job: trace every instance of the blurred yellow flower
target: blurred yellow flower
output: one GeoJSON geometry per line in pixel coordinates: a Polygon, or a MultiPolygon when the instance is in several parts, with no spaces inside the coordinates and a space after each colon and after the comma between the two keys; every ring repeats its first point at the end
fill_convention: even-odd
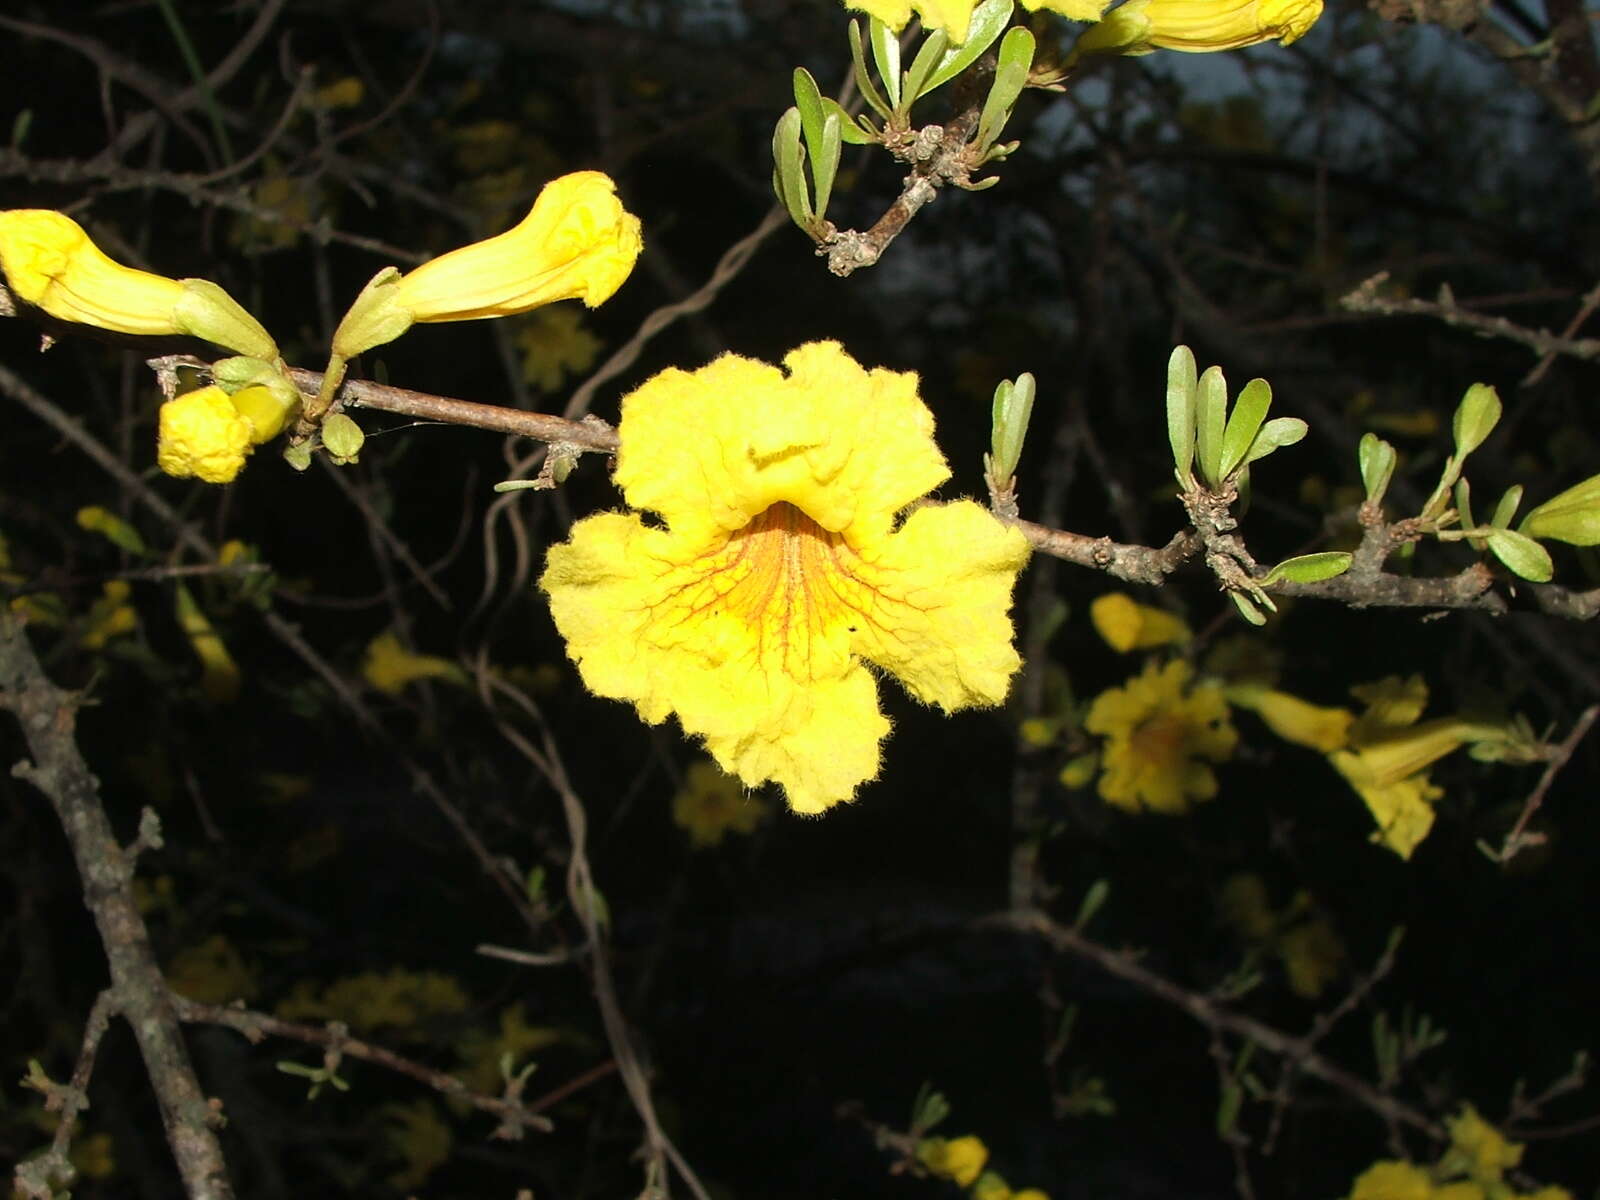
{"type": "Polygon", "coordinates": [[[186,586],[178,584],[175,591],[175,611],[179,626],[187,636],[202,667],[201,691],[213,703],[228,703],[236,698],[241,682],[240,671],[223,641],[186,586]]]}
{"type": "Polygon", "coordinates": [[[1481,1183],[1498,1183],[1506,1171],[1520,1164],[1524,1148],[1522,1144],[1510,1142],[1496,1129],[1479,1115],[1474,1106],[1466,1104],[1458,1116],[1447,1120],[1446,1126],[1451,1138],[1452,1150],[1443,1161],[1446,1166],[1453,1166],[1481,1183]]]}
{"type": "Polygon", "coordinates": [[[972,1200],[1049,1200],[1048,1194],[1037,1188],[1028,1188],[1018,1192],[1012,1190],[1003,1177],[994,1172],[984,1172],[973,1186],[970,1194],[972,1200]]]}
{"type": "Polygon", "coordinates": [[[102,595],[91,607],[85,621],[85,628],[78,640],[79,647],[88,650],[102,650],[111,639],[131,633],[138,627],[137,614],[129,602],[131,587],[125,580],[110,580],[102,586],[102,595]]]}
{"type": "Polygon", "coordinates": [[[609,298],[630,274],[642,246],[639,220],[623,208],[610,177],[595,171],[582,171],[560,177],[544,186],[527,216],[507,233],[448,252],[401,276],[391,268],[372,280],[343,319],[332,340],[335,357],[345,360],[401,336],[413,323],[468,320],[508,316],[564,299],[581,299],[591,308],[609,298]]]}
{"type": "Polygon", "coordinates": [[[1346,747],[1355,714],[1346,709],[1317,706],[1287,693],[1253,683],[1242,683],[1225,687],[1226,699],[1234,706],[1253,710],[1276,735],[1287,741],[1325,753],[1346,747]]]}
{"type": "Polygon", "coordinates": [[[225,484],[236,478],[251,450],[253,427],[251,421],[236,409],[232,400],[221,387],[210,385],[168,400],[161,406],[158,422],[157,464],[168,475],[180,478],[196,477],[208,483],[225,484]]]}
{"type": "Polygon", "coordinates": [[[894,674],[917,699],[947,710],[1000,704],[1019,665],[1007,612],[1015,579],[1028,556],[1026,539],[971,501],[926,505],[899,515],[950,473],[932,438],[933,417],[917,395],[915,374],[861,368],[836,342],[803,345],[784,359],[788,371],[729,354],[694,372],[667,369],[623,400],[615,478],[632,507],[657,514],[666,528],[620,512],[592,516],[576,524],[568,541],[551,549],[541,585],[586,686],[599,695],[631,701],[650,724],[676,713],[686,733],[702,737],[717,764],[750,785],[776,780],[796,811],[814,813],[853,797],[858,785],[879,773],[879,744],[888,731],[868,662],[894,674]]]}
{"type": "Polygon", "coordinates": [[[951,1180],[963,1188],[971,1187],[978,1178],[988,1158],[988,1150],[980,1138],[971,1135],[950,1139],[934,1137],[922,1140],[917,1147],[917,1158],[934,1176],[951,1180]]]}
{"type": "Polygon", "coordinates": [[[688,833],[692,845],[696,848],[708,848],[721,842],[728,833],[750,834],[766,815],[767,806],[759,796],[748,791],[737,777],[728,775],[712,761],[702,760],[691,764],[686,772],[684,786],[674,795],[673,820],[688,833]]]}
{"type": "Polygon", "coordinates": [[[453,1140],[451,1130],[444,1122],[436,1105],[424,1097],[409,1103],[389,1103],[380,1107],[379,1112],[384,1120],[386,1138],[391,1148],[403,1161],[404,1165],[388,1175],[388,1183],[408,1193],[421,1186],[435,1170],[449,1159],[453,1140]]]}
{"type": "Polygon", "coordinates": [[[1432,1177],[1425,1169],[1405,1161],[1381,1161],[1370,1167],[1357,1178],[1347,1200],[1431,1200],[1434,1188],[1432,1177]]]}
{"type": "Polygon", "coordinates": [[[1350,689],[1368,708],[1351,724],[1347,749],[1333,751],[1328,759],[1366,803],[1379,827],[1371,839],[1407,859],[1430,831],[1434,816],[1432,802],[1444,794],[1428,777],[1427,767],[1466,743],[1506,739],[1507,727],[1451,717],[1417,723],[1427,701],[1427,685],[1419,674],[1404,680],[1394,677],[1350,689]]]}
{"type": "Polygon", "coordinates": [[[1192,668],[1181,659],[1160,667],[1152,662],[1122,687],[1109,689],[1095,699],[1085,720],[1085,729],[1106,738],[1099,789],[1105,801],[1134,813],[1143,809],[1170,814],[1185,813],[1191,800],[1208,800],[1217,793],[1216,776],[1204,760],[1220,763],[1232,755],[1238,740],[1220,687],[1206,682],[1190,688],[1192,668]]]}
{"type": "Polygon", "coordinates": [[[1186,623],[1179,617],[1163,609],[1140,604],[1125,593],[1107,593],[1096,598],[1090,605],[1090,618],[1097,632],[1112,649],[1122,653],[1137,649],[1149,649],[1172,644],[1183,644],[1191,639],[1192,634],[1186,623]]]}
{"type": "Polygon", "coordinates": [[[222,934],[215,934],[199,944],[179,951],[165,972],[170,988],[198,1003],[220,1005],[253,998],[256,990],[254,971],[246,964],[236,948],[222,934]]]}
{"type": "Polygon", "coordinates": [[[120,265],[106,256],[71,217],[52,210],[0,210],[0,267],[13,294],[58,319],[137,336],[194,335],[249,356],[270,360],[277,358],[276,345],[260,324],[215,284],[199,279],[176,280],[120,265]]]}
{"type": "Polygon", "coordinates": [[[457,1048],[463,1063],[458,1075],[469,1088],[481,1094],[498,1095],[504,1087],[501,1071],[502,1060],[508,1061],[513,1074],[521,1068],[528,1057],[567,1038],[565,1031],[553,1027],[528,1025],[525,1005],[519,1002],[501,1010],[496,1034],[474,1028],[461,1038],[457,1048]]]}
{"type": "Polygon", "coordinates": [[[410,683],[431,678],[462,685],[466,684],[466,675],[458,664],[444,658],[412,652],[402,644],[397,633],[391,630],[379,635],[368,645],[361,668],[363,677],[372,687],[388,695],[399,695],[410,683]]]}
{"type": "Polygon", "coordinates": [[[547,307],[530,314],[515,336],[516,344],[523,354],[522,375],[527,382],[543,392],[555,392],[567,377],[588,370],[596,360],[602,344],[596,336],[583,326],[581,313],[571,307],[547,307]]]}
{"type": "Polygon", "coordinates": [[[365,972],[340,979],[319,991],[316,984],[302,979],[293,986],[289,995],[276,1006],[276,1015],[287,1020],[341,1021],[359,1031],[388,1030],[390,1035],[407,1040],[427,1040],[432,1033],[422,1026],[441,1017],[454,1017],[466,1011],[470,1002],[461,987],[452,977],[436,972],[414,972],[397,968],[384,972],[365,972]]]}
{"type": "Polygon", "coordinates": [[[1345,946],[1332,925],[1315,907],[1309,893],[1300,892],[1281,913],[1270,904],[1264,880],[1251,872],[1232,875],[1224,884],[1218,901],[1222,916],[1244,943],[1277,956],[1282,961],[1291,990],[1302,998],[1315,999],[1338,974],[1345,959],[1345,946]]]}

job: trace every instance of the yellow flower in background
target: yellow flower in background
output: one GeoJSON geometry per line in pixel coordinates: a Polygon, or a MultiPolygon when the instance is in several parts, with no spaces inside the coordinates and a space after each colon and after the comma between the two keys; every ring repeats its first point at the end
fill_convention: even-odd
{"type": "Polygon", "coordinates": [[[971,1190],[971,1200],[1049,1200],[1048,1194],[1037,1188],[1028,1188],[1018,1192],[1012,1190],[1003,1177],[992,1171],[983,1173],[971,1190]]]}
{"type": "Polygon", "coordinates": [[[1231,705],[1253,710],[1275,734],[1286,741],[1325,753],[1343,748],[1348,743],[1355,714],[1347,709],[1317,706],[1287,693],[1253,683],[1242,683],[1225,687],[1225,695],[1231,705]]]}
{"type": "Polygon", "coordinates": [[[692,845],[697,848],[708,848],[721,842],[728,833],[750,834],[767,814],[766,803],[745,788],[738,778],[727,774],[713,762],[704,760],[691,764],[686,772],[684,785],[674,796],[672,813],[674,821],[688,833],[692,845]]]}
{"type": "Polygon", "coordinates": [[[78,639],[79,647],[89,650],[101,650],[113,638],[131,633],[138,627],[138,617],[130,603],[131,587],[126,580],[110,580],[102,586],[102,595],[91,607],[85,621],[85,629],[78,639]]]}
{"type": "Polygon", "coordinates": [[[362,675],[372,687],[388,695],[399,695],[409,684],[424,679],[439,679],[464,686],[467,676],[458,664],[441,657],[418,654],[407,649],[401,642],[397,633],[391,630],[378,635],[367,647],[362,666],[362,675]]]}
{"type": "Polygon", "coordinates": [[[0,210],[0,268],[12,293],[58,319],[136,336],[194,335],[246,355],[269,360],[278,358],[275,343],[255,319],[214,283],[196,279],[176,280],[120,265],[106,256],[71,217],[52,210],[0,210]]]}
{"type": "Polygon", "coordinates": [[[1276,956],[1282,962],[1291,991],[1304,998],[1315,999],[1338,974],[1344,964],[1345,950],[1342,940],[1325,916],[1318,912],[1309,893],[1299,892],[1281,913],[1270,902],[1264,880],[1250,872],[1231,876],[1225,883],[1218,900],[1221,914],[1243,943],[1276,956]]]}
{"type": "Polygon", "coordinates": [[[1520,1163],[1524,1148],[1522,1144],[1508,1141],[1502,1134],[1479,1115],[1474,1106],[1466,1104],[1459,1115],[1446,1121],[1446,1126],[1451,1138],[1452,1149],[1441,1165],[1456,1167],[1480,1183],[1499,1183],[1506,1170],[1514,1168],[1520,1163]]]}
{"type": "Polygon", "coordinates": [[[1008,614],[1014,579],[1029,555],[1025,539],[972,501],[924,505],[898,520],[903,510],[949,476],[913,374],[862,368],[833,341],[800,346],[777,367],[728,354],[692,373],[671,368],[655,376],[623,400],[615,478],[630,505],[659,515],[665,529],[620,512],[591,516],[574,526],[569,541],[551,548],[541,585],[586,686],[598,695],[630,701],[652,725],[676,713],[686,733],[701,737],[718,765],[752,786],[774,779],[798,812],[814,813],[847,800],[879,771],[879,744],[888,731],[868,662],[894,674],[918,700],[947,710],[1000,704],[1019,665],[1008,614]]]}
{"type": "Polygon", "coordinates": [[[456,1074],[474,1092],[491,1095],[499,1094],[503,1087],[501,1064],[507,1058],[513,1073],[521,1068],[529,1057],[551,1046],[575,1037],[557,1027],[528,1025],[525,1005],[519,1002],[502,1010],[499,1016],[498,1032],[493,1034],[481,1029],[470,1029],[459,1041],[457,1049],[463,1064],[456,1074]]]}
{"type": "Polygon", "coordinates": [[[602,344],[596,336],[583,326],[581,313],[571,307],[545,307],[530,315],[517,331],[514,341],[523,354],[522,374],[525,381],[544,392],[552,392],[558,389],[566,378],[588,370],[597,358],[602,344]]]}
{"type": "Polygon", "coordinates": [[[178,584],[175,593],[177,621],[188,638],[202,666],[201,690],[212,703],[227,703],[236,698],[241,682],[240,671],[224,643],[187,587],[178,584]]]}
{"type": "Polygon", "coordinates": [[[157,464],[164,473],[179,478],[193,477],[215,484],[229,483],[237,477],[252,446],[253,424],[236,409],[232,400],[221,387],[210,385],[168,400],[161,407],[158,419],[157,464]]]}
{"type": "Polygon", "coordinates": [[[977,0],[843,0],[847,8],[865,13],[877,19],[897,33],[908,23],[914,7],[923,26],[929,30],[942,29],[953,44],[964,42],[977,0]]]}
{"type": "Polygon", "coordinates": [[[963,1188],[971,1187],[978,1178],[988,1158],[988,1149],[980,1138],[971,1135],[951,1139],[927,1137],[918,1144],[916,1153],[919,1160],[934,1176],[951,1180],[963,1188]]]}
{"type": "Polygon", "coordinates": [[[1431,1200],[1434,1190],[1432,1177],[1426,1170],[1409,1162],[1399,1161],[1381,1161],[1370,1167],[1357,1178],[1347,1200],[1431,1200]]]}
{"type": "Polygon", "coordinates": [[[1071,53],[1074,59],[1093,53],[1147,54],[1158,48],[1197,53],[1237,49],[1275,39],[1285,46],[1299,39],[1315,24],[1323,9],[1322,0],[1127,0],[1082,34],[1071,53]]]}
{"type": "Polygon", "coordinates": [[[180,950],[164,973],[173,990],[198,1003],[220,1005],[253,998],[256,990],[254,974],[235,947],[222,934],[216,934],[197,945],[180,950]]]}
{"type": "Polygon", "coordinates": [[[1211,799],[1217,792],[1217,782],[1210,765],[1232,756],[1238,737],[1229,720],[1229,708],[1218,685],[1206,683],[1189,688],[1193,669],[1181,659],[1160,667],[1152,662],[1120,688],[1109,689],[1095,699],[1085,720],[1085,729],[1106,738],[1099,789],[1105,801],[1134,813],[1145,809],[1174,815],[1187,811],[1191,800],[1211,799]]]}
{"type": "Polygon", "coordinates": [[[1506,726],[1450,717],[1417,723],[1428,699],[1427,685],[1419,674],[1404,680],[1394,677],[1352,688],[1352,694],[1367,703],[1367,710],[1351,724],[1347,749],[1331,752],[1328,760],[1365,801],[1379,827],[1371,839],[1407,859],[1430,831],[1434,817],[1432,802],[1444,794],[1427,776],[1428,766],[1467,743],[1503,740],[1510,736],[1506,726]]]}
{"type": "Polygon", "coordinates": [[[424,1097],[409,1103],[390,1103],[380,1107],[379,1112],[383,1118],[385,1136],[391,1148],[403,1161],[404,1165],[388,1175],[388,1182],[402,1191],[410,1192],[424,1184],[432,1173],[449,1159],[453,1138],[450,1128],[445,1124],[436,1105],[424,1097]]]}
{"type": "Polygon", "coordinates": [[[276,1006],[276,1016],[289,1020],[341,1021],[358,1031],[385,1029],[389,1036],[418,1041],[429,1040],[434,1031],[423,1027],[444,1018],[456,1018],[470,1007],[467,995],[454,978],[434,971],[413,972],[397,968],[384,972],[365,972],[339,979],[320,991],[315,983],[303,979],[295,983],[289,995],[276,1006]]]}
{"type": "Polygon", "coordinates": [[[1135,649],[1149,649],[1167,645],[1187,643],[1192,637],[1192,632],[1181,618],[1163,609],[1140,604],[1124,593],[1108,593],[1096,598],[1090,605],[1090,618],[1097,632],[1112,649],[1125,653],[1135,649]]]}
{"type": "Polygon", "coordinates": [[[595,171],[580,171],[553,180],[542,189],[527,217],[507,233],[446,253],[401,276],[391,269],[374,278],[342,320],[333,340],[334,355],[345,360],[401,336],[413,323],[482,319],[512,315],[560,300],[581,299],[591,308],[609,298],[629,275],[642,248],[639,220],[623,208],[610,177],[595,171]]]}

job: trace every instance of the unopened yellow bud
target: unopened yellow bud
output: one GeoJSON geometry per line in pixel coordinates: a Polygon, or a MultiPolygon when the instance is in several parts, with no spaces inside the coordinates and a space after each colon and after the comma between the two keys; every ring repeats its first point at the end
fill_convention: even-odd
{"type": "Polygon", "coordinates": [[[298,403],[298,395],[289,400],[281,392],[263,385],[251,385],[233,394],[230,399],[235,411],[249,421],[251,426],[250,441],[252,445],[259,445],[277,436],[283,429],[298,403]]]}
{"type": "Polygon", "coordinates": [[[0,212],[0,264],[11,292],[58,319],[137,336],[193,335],[245,354],[270,359],[278,357],[275,344],[259,323],[216,284],[200,279],[176,280],[120,265],[106,256],[72,218],[52,210],[11,210],[0,212]]]}
{"type": "Polygon", "coordinates": [[[1184,620],[1165,610],[1140,604],[1124,593],[1108,593],[1097,598],[1090,606],[1091,621],[1106,643],[1120,653],[1138,649],[1148,649],[1170,644],[1183,644],[1191,639],[1192,633],[1184,620]]]}
{"type": "Polygon", "coordinates": [[[162,471],[176,477],[195,477],[211,483],[230,483],[238,474],[251,447],[253,427],[250,419],[236,409],[232,399],[219,387],[212,385],[169,400],[161,406],[158,424],[158,464],[162,471]]]}
{"type": "Polygon", "coordinates": [[[378,275],[360,296],[334,334],[334,353],[345,360],[399,336],[413,323],[480,319],[518,314],[563,299],[579,299],[592,308],[611,296],[631,272],[642,246],[638,219],[623,208],[611,179],[599,171],[579,171],[546,184],[527,217],[507,233],[446,253],[402,276],[389,269],[378,275]]]}

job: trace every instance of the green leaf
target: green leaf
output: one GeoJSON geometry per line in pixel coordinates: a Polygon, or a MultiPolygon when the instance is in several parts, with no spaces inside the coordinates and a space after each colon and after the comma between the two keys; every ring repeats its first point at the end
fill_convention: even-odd
{"type": "Polygon", "coordinates": [[[949,38],[943,30],[935,30],[925,41],[914,58],[911,67],[906,71],[902,83],[902,94],[907,110],[925,92],[927,80],[937,63],[943,56],[949,44],[949,38]]]}
{"type": "Polygon", "coordinates": [[[848,29],[856,83],[867,103],[885,119],[889,118],[892,109],[872,79],[866,65],[863,47],[863,39],[858,21],[851,20],[848,29]]]}
{"type": "MultiPolygon", "coordinates": [[[[1279,417],[1266,422],[1261,428],[1244,459],[1244,467],[1270,454],[1276,450],[1300,442],[1308,433],[1308,426],[1302,419],[1290,417],[1279,417]]],[[[1241,480],[1245,473],[1241,470],[1241,480]]]]}
{"type": "Polygon", "coordinates": [[[775,191],[798,227],[809,232],[813,221],[809,195],[802,171],[803,151],[801,145],[802,117],[796,107],[791,107],[783,114],[776,126],[773,139],[773,154],[775,166],[775,191]]]}
{"type": "MultiPolygon", "coordinates": [[[[1490,518],[1490,525],[1499,529],[1505,529],[1509,527],[1510,522],[1521,502],[1524,490],[1521,484],[1509,486],[1498,502],[1490,518]]],[[[1462,512],[1462,521],[1464,527],[1470,524],[1468,514],[1462,512]]],[[[1465,487],[1465,479],[1461,484],[1465,487]]]]}
{"type": "Polygon", "coordinates": [[[1035,50],[1035,39],[1027,29],[1019,26],[1011,28],[1001,41],[994,80],[983,105],[975,142],[980,149],[987,150],[1000,135],[1027,81],[1035,50]]]}
{"type": "Polygon", "coordinates": [[[1249,623],[1256,626],[1263,626],[1266,622],[1266,618],[1253,603],[1240,592],[1235,591],[1229,593],[1241,616],[1249,623]]]}
{"type": "Polygon", "coordinates": [[[1500,419],[1502,408],[1497,392],[1492,386],[1479,383],[1469,387],[1455,413],[1453,427],[1458,468],[1465,460],[1490,434],[1500,419]]]}
{"type": "Polygon", "coordinates": [[[919,93],[925,95],[964,71],[982,55],[1002,33],[1011,19],[1014,7],[1013,0],[982,0],[973,13],[966,40],[961,46],[948,48],[919,93]]]}
{"type": "Polygon", "coordinates": [[[838,115],[828,112],[824,120],[820,147],[813,147],[811,167],[815,193],[815,217],[819,222],[825,216],[841,153],[843,126],[838,115]]]}
{"type": "Polygon", "coordinates": [[[823,98],[814,78],[803,68],[796,68],[792,75],[795,104],[800,116],[806,141],[813,149],[820,144],[822,123],[824,115],[823,98]]]}
{"type": "Polygon", "coordinates": [[[825,96],[822,101],[823,107],[827,114],[839,116],[842,141],[855,145],[869,145],[874,141],[872,130],[861,123],[866,119],[853,117],[836,101],[825,96]]]}
{"type": "Polygon", "coordinates": [[[992,464],[996,478],[1002,482],[1014,476],[1026,435],[1036,391],[1036,383],[1031,373],[1024,372],[1014,381],[1002,381],[995,390],[992,411],[992,464]]]}
{"type": "Polygon", "coordinates": [[[1391,481],[1397,460],[1397,455],[1393,446],[1369,431],[1361,439],[1358,452],[1358,461],[1368,503],[1377,504],[1381,501],[1391,481]]]}
{"type": "Polygon", "coordinates": [[[1210,367],[1200,376],[1197,387],[1196,412],[1196,451],[1202,476],[1208,486],[1214,490],[1220,487],[1223,477],[1220,469],[1227,400],[1226,381],[1221,368],[1215,365],[1210,367]]]}
{"type": "Polygon", "coordinates": [[[1594,475],[1531,510],[1519,525],[1520,531],[1530,537],[1557,540],[1576,545],[1589,546],[1600,544],[1600,475],[1594,475]]]}
{"type": "Polygon", "coordinates": [[[1548,553],[1538,542],[1518,532],[1507,529],[1494,529],[1488,535],[1487,539],[1490,550],[1513,573],[1525,579],[1535,582],[1548,582],[1553,576],[1553,564],[1548,553]]]}
{"type": "Polygon", "coordinates": [[[1222,438],[1220,473],[1224,479],[1243,462],[1265,419],[1271,403],[1271,387],[1264,379],[1256,378],[1248,382],[1236,398],[1222,438]]]}
{"type": "Polygon", "coordinates": [[[1330,551],[1297,556],[1282,561],[1269,570],[1265,576],[1258,581],[1262,587],[1282,580],[1299,583],[1313,583],[1336,577],[1346,572],[1351,565],[1352,557],[1351,553],[1330,551]]]}
{"type": "Polygon", "coordinates": [[[1108,880],[1102,878],[1095,881],[1085,893],[1072,927],[1077,930],[1083,930],[1103,906],[1109,895],[1110,887],[1108,880]]]}
{"type": "Polygon", "coordinates": [[[1191,471],[1194,453],[1196,393],[1197,380],[1195,359],[1187,345],[1178,345],[1171,353],[1167,368],[1166,411],[1169,440],[1180,486],[1187,488],[1193,483],[1191,471]]]}
{"type": "Polygon", "coordinates": [[[868,41],[891,108],[897,111],[902,109],[900,48],[897,36],[875,17],[869,19],[868,41]]]}

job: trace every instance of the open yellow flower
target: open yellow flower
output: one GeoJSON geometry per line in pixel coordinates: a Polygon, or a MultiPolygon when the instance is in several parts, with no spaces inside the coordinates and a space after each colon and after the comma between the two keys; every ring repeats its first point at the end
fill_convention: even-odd
{"type": "Polygon", "coordinates": [[[414,323],[481,319],[513,315],[559,300],[580,299],[591,308],[610,298],[631,272],[642,246],[639,220],[623,208],[611,179],[598,171],[580,171],[552,180],[541,191],[528,215],[510,231],[441,255],[404,275],[389,269],[374,278],[343,319],[333,339],[334,354],[345,360],[399,337],[414,323]]]}
{"type": "Polygon", "coordinates": [[[901,511],[949,476],[912,374],[862,368],[833,341],[800,346],[778,367],[729,354],[692,373],[671,368],[653,377],[623,401],[615,477],[632,507],[658,514],[666,529],[621,512],[592,516],[574,526],[570,541],[552,548],[541,584],[586,685],[598,695],[631,701],[651,724],[675,712],[686,732],[702,737],[716,762],[748,784],[778,781],[796,811],[814,813],[848,799],[879,770],[879,743],[888,731],[868,661],[896,675],[917,699],[947,710],[1000,704],[1019,663],[1007,614],[1014,581],[1029,552],[1024,538],[971,501],[919,507],[896,524],[901,511]]]}
{"type": "Polygon", "coordinates": [[[1218,685],[1206,683],[1189,688],[1192,672],[1189,663],[1178,659],[1161,668],[1152,663],[1122,687],[1109,689],[1095,699],[1085,719],[1084,729],[1106,737],[1099,791],[1107,802],[1135,813],[1143,809],[1170,814],[1186,812],[1191,800],[1208,800],[1217,793],[1217,779],[1206,761],[1219,763],[1232,755],[1238,736],[1229,722],[1229,708],[1218,685]]]}
{"type": "Polygon", "coordinates": [[[977,0],[844,0],[846,7],[875,17],[895,32],[902,30],[909,20],[914,7],[924,27],[929,30],[942,29],[953,44],[959,44],[965,40],[977,0]]]}
{"type": "Polygon", "coordinates": [[[1197,53],[1238,49],[1276,38],[1284,46],[1301,38],[1315,23],[1323,11],[1323,0],[1127,0],[1081,36],[1071,52],[1074,59],[1090,53],[1147,54],[1158,48],[1197,53]]]}
{"type": "Polygon", "coordinates": [[[0,268],[12,293],[58,319],[136,336],[193,335],[264,361],[278,358],[276,344],[255,319],[216,284],[200,279],[175,280],[121,265],[108,258],[70,216],[51,210],[9,210],[0,212],[0,268]]]}

